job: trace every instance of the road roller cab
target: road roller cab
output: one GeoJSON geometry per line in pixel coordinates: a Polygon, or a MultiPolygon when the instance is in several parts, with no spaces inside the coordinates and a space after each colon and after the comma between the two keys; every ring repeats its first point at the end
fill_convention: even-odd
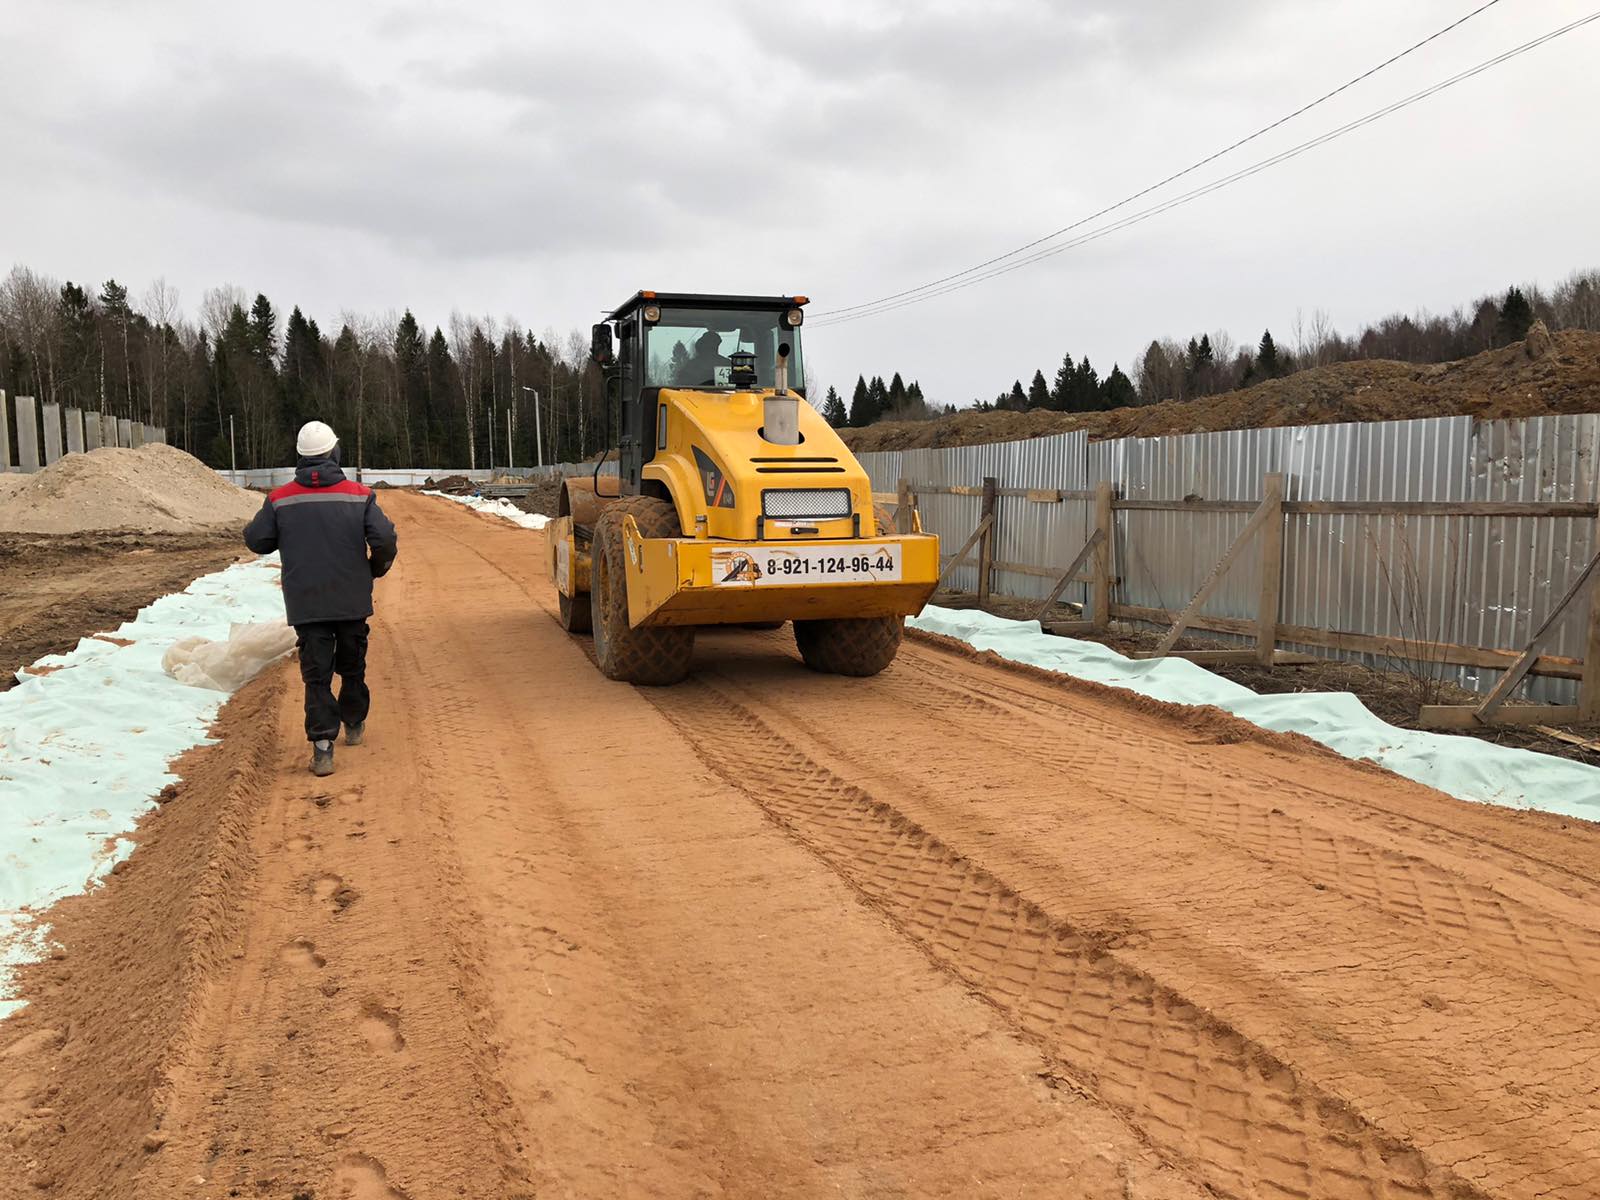
{"type": "Polygon", "coordinates": [[[938,544],[908,512],[899,531],[873,502],[870,478],[835,432],[808,402],[801,338],[806,298],[639,292],[593,329],[591,355],[604,372],[609,405],[618,413],[617,472],[567,480],[558,517],[548,529],[552,573],[567,629],[595,634],[597,659],[608,676],[640,683],[674,683],[687,672],[697,625],[795,623],[795,638],[808,666],[846,674],[873,675],[895,657],[904,616],[920,611],[937,584],[938,544]]]}

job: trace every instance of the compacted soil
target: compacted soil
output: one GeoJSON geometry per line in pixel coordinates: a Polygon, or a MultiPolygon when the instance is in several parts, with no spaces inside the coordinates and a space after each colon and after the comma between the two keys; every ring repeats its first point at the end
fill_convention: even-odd
{"type": "Polygon", "coordinates": [[[114,629],[160,596],[185,589],[195,578],[228,565],[246,553],[237,532],[216,533],[175,533],[0,534],[0,691],[15,685],[15,672],[47,654],[69,651],[83,636],[114,629]]]}
{"type": "Polygon", "coordinates": [[[398,492],[384,498],[401,529],[401,559],[380,588],[369,675],[377,698],[365,747],[340,749],[331,780],[307,775],[296,677],[285,663],[237,695],[220,718],[221,743],[192,753],[125,870],[51,912],[60,949],[20,979],[30,1005],[0,1027],[0,1196],[377,1198],[572,1196],[886,1196],[1595,1198],[1600,1185],[1600,830],[1573,821],[1469,805],[1226,717],[1016,670],[919,638],[883,676],[863,681],[807,673],[786,631],[704,635],[694,677],[672,690],[610,684],[555,620],[538,535],[442,501],[398,492]]]}

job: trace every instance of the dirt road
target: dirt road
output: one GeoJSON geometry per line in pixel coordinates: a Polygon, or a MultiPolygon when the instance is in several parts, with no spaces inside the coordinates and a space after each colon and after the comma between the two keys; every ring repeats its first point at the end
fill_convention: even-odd
{"type": "Polygon", "coordinates": [[[63,956],[26,973],[31,1006],[0,1029],[0,1195],[395,1198],[534,1196],[1597,1197],[1600,1186],[1600,829],[1467,805],[1227,719],[1011,671],[918,641],[870,682],[807,674],[785,632],[706,635],[690,682],[656,693],[608,683],[553,621],[538,536],[426,497],[390,495],[403,553],[381,591],[371,672],[378,699],[366,748],[342,750],[331,781],[304,774],[297,691],[287,669],[255,683],[228,706],[221,745],[194,753],[127,869],[97,895],[57,906],[63,956]]]}

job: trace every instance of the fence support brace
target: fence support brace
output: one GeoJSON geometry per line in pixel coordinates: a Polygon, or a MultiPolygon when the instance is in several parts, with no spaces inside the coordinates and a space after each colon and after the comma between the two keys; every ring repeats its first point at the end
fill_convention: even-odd
{"type": "MultiPolygon", "coordinates": [[[[1264,562],[1265,574],[1272,574],[1271,567],[1277,565],[1281,570],[1281,553],[1283,476],[1275,472],[1266,478],[1266,496],[1252,514],[1245,527],[1203,582],[1199,589],[1155,650],[1153,657],[1166,657],[1191,622],[1214,592],[1247,545],[1271,522],[1276,521],[1278,532],[1276,564],[1264,562]]],[[[1273,634],[1276,626],[1278,583],[1273,583],[1271,593],[1273,634]]],[[[1264,607],[1269,598],[1267,585],[1264,580],[1262,591],[1264,607]]],[[[1258,613],[1258,638],[1265,617],[1258,613]]],[[[1265,661],[1272,662],[1271,646],[1269,642],[1265,661]]]]}

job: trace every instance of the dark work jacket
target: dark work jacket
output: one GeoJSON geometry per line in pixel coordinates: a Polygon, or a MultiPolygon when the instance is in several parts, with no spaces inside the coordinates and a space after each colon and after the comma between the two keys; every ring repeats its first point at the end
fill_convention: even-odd
{"type": "Polygon", "coordinates": [[[397,534],[391,521],[383,514],[371,489],[346,478],[337,462],[331,458],[298,460],[295,481],[273,490],[243,533],[247,547],[259,554],[281,551],[282,583],[288,624],[365,619],[372,614],[373,579],[387,573],[397,554],[397,534]]]}

